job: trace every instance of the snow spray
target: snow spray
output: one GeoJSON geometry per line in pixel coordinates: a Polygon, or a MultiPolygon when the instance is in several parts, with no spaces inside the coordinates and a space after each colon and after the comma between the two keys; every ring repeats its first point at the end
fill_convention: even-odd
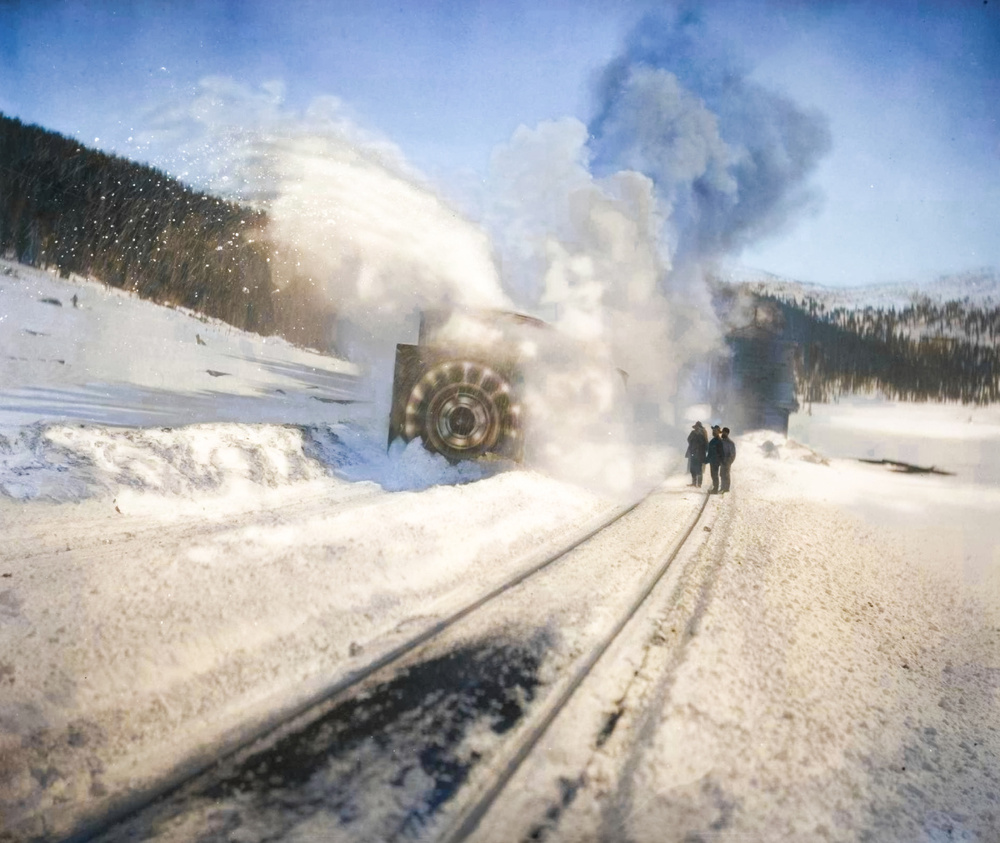
{"type": "MultiPolygon", "coordinates": [[[[731,44],[709,29],[696,11],[680,9],[646,17],[597,79],[595,115],[587,126],[572,117],[518,130],[509,143],[495,151],[483,216],[500,256],[505,287],[522,305],[539,311],[568,334],[602,351],[598,354],[628,373],[629,431],[645,447],[667,435],[677,442],[685,405],[704,402],[692,375],[711,357],[727,354],[706,279],[717,261],[782,228],[816,201],[805,181],[831,143],[825,119],[752,82],[731,57],[731,44]]],[[[555,390],[561,405],[536,410],[561,423],[557,445],[585,442],[587,419],[564,409],[576,406],[555,390]]],[[[621,477],[628,467],[624,443],[606,470],[621,477]]],[[[613,394],[613,378],[605,378],[606,393],[613,394]]]]}
{"type": "Polygon", "coordinates": [[[464,218],[427,185],[393,144],[355,125],[335,97],[318,98],[304,114],[287,109],[280,84],[251,89],[230,79],[204,79],[193,101],[169,109],[169,130],[184,140],[180,148],[200,178],[213,189],[266,209],[275,299],[293,298],[292,311],[308,319],[310,304],[337,317],[329,327],[327,348],[363,366],[373,383],[373,420],[388,416],[395,342],[413,341],[420,312],[428,309],[513,307],[500,284],[488,237],[482,229],[464,218]]]}
{"type": "Polygon", "coordinates": [[[374,150],[357,144],[340,135],[330,133],[290,135],[270,145],[276,163],[277,191],[269,205],[270,237],[281,248],[275,278],[309,277],[318,293],[338,311],[338,328],[334,341],[337,351],[367,368],[376,391],[375,418],[387,418],[391,389],[395,343],[412,340],[421,311],[469,308],[510,309],[511,304],[502,291],[486,233],[463,218],[425,186],[374,150]]]}
{"type": "Polygon", "coordinates": [[[278,284],[305,277],[312,292],[334,306],[343,321],[337,350],[368,366],[387,404],[394,342],[411,341],[415,316],[420,310],[452,307],[514,309],[543,317],[558,329],[549,339],[528,345],[525,398],[531,422],[528,464],[608,491],[623,492],[638,483],[651,445],[678,436],[679,405],[692,400],[691,372],[711,355],[725,352],[705,276],[714,262],[781,228],[814,201],[805,181],[831,143],[826,121],[756,84],[729,58],[730,46],[708,31],[696,13],[680,10],[645,18],[598,78],[595,113],[588,125],[572,117],[521,128],[494,155],[480,210],[481,228],[458,213],[407,165],[397,147],[354,126],[334,97],[317,100],[305,115],[288,115],[277,86],[252,93],[231,82],[212,81],[189,121],[199,121],[240,153],[241,167],[229,167],[228,183],[267,206],[275,252],[271,261],[278,284]],[[247,141],[234,142],[233,119],[246,124],[252,111],[247,141]]]}

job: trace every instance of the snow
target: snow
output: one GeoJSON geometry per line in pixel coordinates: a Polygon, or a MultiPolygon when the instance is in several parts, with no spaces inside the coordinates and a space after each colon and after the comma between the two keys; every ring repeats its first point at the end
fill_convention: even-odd
{"type": "MultiPolygon", "coordinates": [[[[268,722],[535,561],[565,538],[609,515],[619,502],[527,467],[449,464],[413,443],[388,450],[375,411],[380,386],[349,362],[252,335],[87,282],[5,264],[0,267],[0,772],[0,840],[61,834],[115,799],[268,722]]],[[[579,695],[479,831],[483,839],[515,839],[545,823],[546,839],[992,841],[1000,827],[1000,481],[1000,413],[994,408],[854,402],[820,406],[793,419],[791,438],[738,430],[732,494],[711,500],[695,547],[675,563],[635,629],[598,666],[598,680],[579,695]],[[952,475],[914,475],[860,462],[858,458],[899,459],[952,471],[952,475]],[[619,706],[621,714],[607,740],[595,738],[619,706]]],[[[607,569],[621,580],[604,587],[581,567],[574,591],[620,599],[634,587],[657,536],[669,507],[644,521],[649,546],[612,544],[607,569]]],[[[554,594],[527,593],[520,611],[573,647],[601,615],[577,599],[576,615],[557,613],[554,594]]],[[[660,487],[662,501],[697,501],[676,474],[660,487]]]]}
{"type": "Polygon", "coordinates": [[[964,486],[951,478],[914,477],[838,459],[822,460],[805,447],[759,431],[741,437],[732,494],[714,506],[706,545],[678,574],[644,624],[646,648],[612,653],[590,698],[580,698],[545,742],[545,752],[513,780],[509,797],[487,816],[477,840],[522,839],[541,828],[551,840],[888,840],[892,841],[995,840],[1000,823],[997,783],[1000,772],[1000,536],[996,491],[964,486]],[[945,527],[934,509],[956,491],[966,504],[982,493],[986,498],[945,527]],[[969,570],[962,538],[982,534],[990,565],[969,570]],[[593,739],[619,704],[623,710],[611,737],[597,750],[593,739]],[[546,826],[544,817],[557,806],[560,822],[546,826]],[[907,518],[894,517],[899,502],[905,501],[907,518]],[[567,782],[579,788],[567,805],[567,782]]]}
{"type": "Polygon", "coordinates": [[[729,284],[747,285],[773,295],[800,301],[811,299],[830,309],[839,307],[858,308],[870,307],[901,310],[921,299],[926,299],[939,304],[953,301],[964,302],[986,308],[996,307],[1000,300],[1000,274],[996,268],[990,267],[932,278],[912,279],[891,283],[831,287],[818,284],[802,282],[737,264],[728,264],[718,268],[720,279],[729,284]]]}
{"type": "Polygon", "coordinates": [[[346,361],[294,346],[280,338],[259,338],[181,308],[165,308],[87,279],[60,280],[44,272],[0,261],[0,427],[40,420],[66,419],[121,425],[177,425],[201,421],[302,422],[328,420],[335,408],[341,419],[348,407],[353,418],[363,417],[361,410],[372,402],[373,396],[358,386],[358,368],[346,361]],[[359,404],[338,404],[334,401],[351,401],[359,404]]]}
{"type": "Polygon", "coordinates": [[[650,791],[665,795],[640,822],[635,839],[654,839],[651,823],[671,816],[695,827],[720,823],[734,839],[861,839],[867,834],[879,840],[989,839],[999,827],[995,782],[1000,754],[996,673],[1000,660],[996,565],[1000,534],[990,522],[999,502],[995,494],[967,515],[966,530],[953,521],[952,538],[981,529],[992,539],[992,570],[975,577],[963,575],[963,546],[941,541],[934,505],[951,491],[944,485],[919,495],[916,478],[835,463],[825,466],[796,460],[794,450],[783,460],[747,459],[753,488],[743,484],[723,533],[715,530],[720,572],[687,661],[679,667],[654,742],[643,751],[635,775],[650,791]],[[906,499],[911,510],[904,525],[884,512],[906,499]],[[956,836],[942,839],[944,824],[952,825],[956,836]]]}

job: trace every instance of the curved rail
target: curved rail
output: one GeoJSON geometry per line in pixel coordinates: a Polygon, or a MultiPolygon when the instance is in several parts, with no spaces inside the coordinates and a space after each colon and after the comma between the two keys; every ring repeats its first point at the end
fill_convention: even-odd
{"type": "Polygon", "coordinates": [[[313,719],[308,715],[359,685],[375,673],[399,661],[481,608],[552,565],[639,507],[653,492],[649,491],[636,501],[618,508],[611,514],[561,548],[521,571],[506,581],[360,668],[350,673],[300,704],[281,712],[231,741],[221,754],[194,757],[158,783],[130,795],[97,819],[85,821],[66,837],[61,838],[62,843],[81,843],[110,831],[112,827],[139,813],[156,801],[173,794],[217,765],[221,766],[255,744],[286,730],[296,721],[313,719]]]}
{"type": "Polygon", "coordinates": [[[482,819],[556,718],[566,706],[575,692],[592,671],[600,659],[633,618],[661,580],[690,537],[706,508],[710,496],[704,495],[703,500],[690,524],[656,571],[648,579],[623,616],[580,663],[572,678],[560,694],[551,701],[533,726],[517,740],[516,750],[480,796],[462,810],[449,831],[442,839],[443,843],[459,843],[469,837],[477,828],[482,819]]]}

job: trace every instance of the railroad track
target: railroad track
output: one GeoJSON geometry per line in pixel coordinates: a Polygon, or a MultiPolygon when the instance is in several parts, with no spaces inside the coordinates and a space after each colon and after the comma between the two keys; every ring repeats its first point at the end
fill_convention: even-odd
{"type": "Polygon", "coordinates": [[[508,745],[506,755],[502,762],[494,765],[494,771],[480,787],[475,797],[467,800],[461,809],[455,812],[447,832],[438,839],[444,843],[460,843],[470,838],[477,830],[482,820],[552,724],[561,713],[607,651],[630,623],[661,581],[671,565],[685,547],[706,509],[709,497],[705,495],[690,522],[678,541],[646,579],[616,623],[597,641],[584,658],[580,660],[570,679],[535,716],[532,723],[517,740],[508,745]]]}
{"type": "Polygon", "coordinates": [[[601,658],[660,582],[702,518],[709,498],[680,493],[671,498],[672,511],[684,513],[683,522],[650,528],[657,513],[650,501],[667,495],[661,490],[613,512],[496,587],[410,637],[307,702],[264,725],[220,760],[197,760],[159,784],[123,800],[103,816],[80,826],[66,841],[181,840],[228,840],[235,828],[255,827],[258,839],[281,839],[293,823],[327,823],[325,835],[317,831],[312,839],[328,837],[331,825],[357,840],[415,836],[452,842],[466,840],[601,658]],[[646,555],[621,562],[622,569],[606,571],[595,588],[613,589],[612,583],[640,583],[609,600],[610,608],[580,608],[570,583],[608,568],[608,552],[631,556],[636,526],[651,535],[646,555]],[[431,792],[422,809],[404,804],[389,809],[386,822],[358,823],[358,812],[381,810],[366,803],[365,787],[378,793],[386,755],[407,759],[391,775],[393,787],[431,792]],[[533,595],[564,592],[559,627],[586,628],[580,639],[545,632],[546,623],[524,623],[523,617],[540,614],[533,595]],[[498,736],[477,750],[474,735],[485,723],[498,736]],[[429,733],[446,734],[444,748],[421,745],[429,733]],[[389,750],[372,753],[384,730],[389,750]],[[499,630],[496,636],[482,636],[483,629],[499,630]],[[328,783],[317,791],[317,779],[328,783]]]}

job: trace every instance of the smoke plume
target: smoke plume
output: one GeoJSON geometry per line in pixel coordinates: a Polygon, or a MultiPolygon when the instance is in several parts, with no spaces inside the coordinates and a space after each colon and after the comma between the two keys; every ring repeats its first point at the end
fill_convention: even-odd
{"type": "Polygon", "coordinates": [[[679,11],[646,17],[634,31],[622,55],[608,65],[600,79],[597,111],[589,125],[595,172],[604,173],[626,168],[641,171],[651,178],[662,201],[671,209],[668,236],[677,265],[736,253],[759,238],[781,230],[817,200],[805,180],[832,145],[827,121],[820,113],[804,110],[783,96],[750,80],[731,52],[731,44],[715,37],[696,13],[679,11]]]}
{"type": "MultiPolygon", "coordinates": [[[[731,44],[713,39],[697,17],[680,13],[648,17],[636,27],[623,52],[600,74],[594,116],[587,126],[572,117],[521,129],[493,156],[489,196],[484,216],[501,259],[504,285],[521,305],[539,312],[589,347],[589,363],[578,368],[579,393],[593,399],[595,378],[604,373],[603,395],[617,395],[610,373],[617,367],[628,372],[627,408],[632,434],[668,433],[684,403],[698,400],[691,387],[691,374],[711,356],[725,353],[705,277],[716,259],[737,253],[756,239],[780,230],[816,200],[805,181],[831,143],[825,119],[752,82],[730,56],[731,44]]],[[[550,420],[548,450],[589,441],[587,410],[568,414],[567,368],[555,366],[564,379],[559,389],[551,383],[539,391],[534,416],[550,420]],[[547,408],[545,395],[560,396],[547,408]]],[[[629,471],[626,447],[615,457],[629,471]]]]}

